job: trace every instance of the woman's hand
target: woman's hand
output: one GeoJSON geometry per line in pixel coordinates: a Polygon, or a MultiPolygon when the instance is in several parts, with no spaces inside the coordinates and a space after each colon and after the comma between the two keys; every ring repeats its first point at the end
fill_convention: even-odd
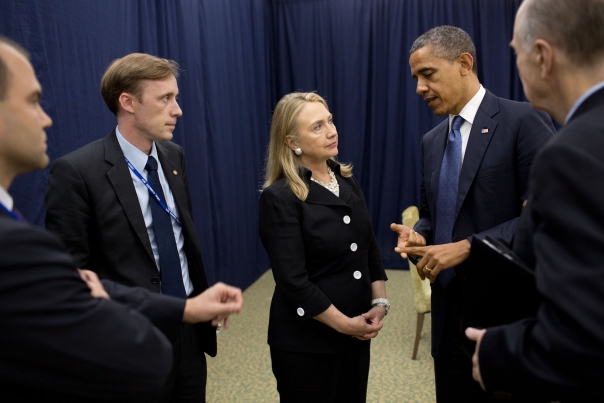
{"type": "Polygon", "coordinates": [[[362,316],[366,319],[368,323],[375,324],[382,323],[382,321],[386,314],[387,313],[385,308],[378,306],[376,306],[366,313],[361,315],[362,316]]]}
{"type": "Polygon", "coordinates": [[[372,323],[365,318],[364,315],[359,315],[348,320],[345,326],[342,330],[341,333],[347,334],[360,340],[368,340],[377,336],[383,325],[380,319],[380,321],[376,323],[372,323]]]}
{"type": "Polygon", "coordinates": [[[364,317],[365,314],[350,318],[337,309],[333,304],[328,309],[313,318],[331,327],[340,333],[352,336],[361,340],[368,340],[377,336],[383,325],[380,319],[377,323],[373,323],[380,314],[372,315],[369,321],[364,317]]]}

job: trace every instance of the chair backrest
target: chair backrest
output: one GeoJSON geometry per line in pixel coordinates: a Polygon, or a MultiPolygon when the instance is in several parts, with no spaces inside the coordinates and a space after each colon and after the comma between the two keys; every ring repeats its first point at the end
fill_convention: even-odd
{"type": "MultiPolygon", "coordinates": [[[[431,289],[429,281],[428,279],[422,281],[414,264],[410,260],[409,262],[410,274],[412,279],[415,307],[418,313],[431,312],[431,289]]],[[[402,220],[403,224],[411,228],[412,228],[419,219],[419,212],[417,206],[410,206],[402,212],[402,220]]]]}

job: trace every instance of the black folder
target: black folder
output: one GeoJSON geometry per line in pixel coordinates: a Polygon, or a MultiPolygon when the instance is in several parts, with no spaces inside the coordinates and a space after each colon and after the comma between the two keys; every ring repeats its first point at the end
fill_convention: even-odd
{"type": "Polygon", "coordinates": [[[489,236],[484,239],[473,237],[470,256],[466,262],[458,268],[457,274],[462,276],[464,283],[463,288],[462,329],[469,327],[483,328],[511,323],[520,319],[534,316],[542,299],[536,289],[534,273],[516,254],[499,241],[489,236]]]}

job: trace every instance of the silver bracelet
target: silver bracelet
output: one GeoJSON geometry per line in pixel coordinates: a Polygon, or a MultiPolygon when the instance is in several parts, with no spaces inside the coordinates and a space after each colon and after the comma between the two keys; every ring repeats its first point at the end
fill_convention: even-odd
{"type": "Polygon", "coordinates": [[[387,315],[390,308],[390,304],[388,300],[385,298],[377,298],[372,300],[371,305],[373,307],[378,306],[384,308],[386,311],[386,315],[387,315]]]}

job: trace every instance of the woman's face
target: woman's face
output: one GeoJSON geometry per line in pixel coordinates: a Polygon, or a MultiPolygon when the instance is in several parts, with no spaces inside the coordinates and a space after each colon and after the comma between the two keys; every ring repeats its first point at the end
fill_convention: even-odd
{"type": "Polygon", "coordinates": [[[301,110],[298,119],[299,123],[298,140],[289,140],[288,145],[293,149],[300,147],[302,150],[301,161],[306,167],[325,162],[330,158],[335,157],[338,153],[338,135],[331,114],[323,104],[319,102],[308,102],[301,110]]]}

